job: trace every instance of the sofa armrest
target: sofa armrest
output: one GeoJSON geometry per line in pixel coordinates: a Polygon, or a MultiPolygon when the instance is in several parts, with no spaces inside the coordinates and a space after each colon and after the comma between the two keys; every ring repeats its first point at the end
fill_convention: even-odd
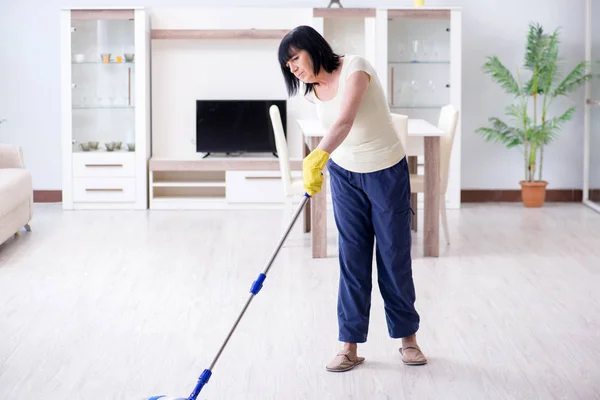
{"type": "Polygon", "coordinates": [[[24,168],[23,157],[23,153],[19,146],[7,144],[0,144],[0,168],[24,168]]]}

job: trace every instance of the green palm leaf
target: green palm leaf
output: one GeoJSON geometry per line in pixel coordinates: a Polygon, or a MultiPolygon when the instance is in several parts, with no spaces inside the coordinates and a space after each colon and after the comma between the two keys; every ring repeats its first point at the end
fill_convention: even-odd
{"type": "Polygon", "coordinates": [[[575,90],[593,76],[590,74],[586,74],[587,62],[584,61],[579,63],[556,87],[552,94],[555,97],[562,95],[565,95],[575,90]]]}
{"type": "Polygon", "coordinates": [[[513,104],[508,106],[505,111],[505,114],[511,118],[512,124],[517,126],[519,130],[526,131],[531,124],[531,119],[527,112],[527,102],[522,102],[519,104],[513,104]]]}
{"type": "Polygon", "coordinates": [[[531,23],[529,26],[528,39],[527,37],[524,67],[530,70],[535,70],[539,65],[544,53],[545,42],[547,41],[547,36],[544,35],[543,28],[538,24],[531,23]]]}
{"type": "Polygon", "coordinates": [[[560,69],[558,64],[559,58],[559,37],[558,30],[555,30],[551,36],[549,36],[546,45],[546,50],[542,58],[541,67],[539,71],[539,94],[543,93],[547,94],[550,93],[553,82],[555,82],[560,72],[560,69]]]}
{"type": "Polygon", "coordinates": [[[575,113],[575,107],[572,107],[567,110],[561,115],[553,118],[545,122],[541,128],[539,138],[541,143],[545,145],[550,143],[556,139],[565,122],[570,121],[575,113]]]}
{"type": "Polygon", "coordinates": [[[494,57],[488,57],[486,62],[483,66],[483,70],[492,76],[492,79],[501,85],[501,87],[505,89],[507,93],[516,95],[520,95],[520,89],[518,84],[511,72],[501,63],[497,57],[493,56],[494,57]]]}
{"type": "Polygon", "coordinates": [[[493,117],[488,120],[492,125],[492,127],[483,127],[476,130],[476,132],[484,137],[486,141],[501,143],[505,145],[509,148],[522,144],[523,133],[517,128],[509,126],[508,124],[498,118],[493,117]]]}

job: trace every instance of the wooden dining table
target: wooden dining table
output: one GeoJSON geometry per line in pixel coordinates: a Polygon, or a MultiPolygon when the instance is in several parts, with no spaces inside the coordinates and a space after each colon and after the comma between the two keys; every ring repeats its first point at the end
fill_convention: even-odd
{"type": "MultiPolygon", "coordinates": [[[[408,118],[408,135],[406,149],[407,156],[417,156],[424,155],[424,178],[425,184],[424,203],[423,256],[428,257],[439,257],[439,214],[441,197],[440,190],[440,138],[447,133],[434,125],[422,119],[412,119],[408,118]]],[[[312,240],[312,258],[327,258],[327,185],[324,184],[321,191],[311,199],[310,214],[310,220],[305,221],[305,231],[310,231],[312,240]]],[[[327,132],[317,119],[298,119],[297,123],[302,131],[303,139],[303,157],[316,148],[327,132]]]]}

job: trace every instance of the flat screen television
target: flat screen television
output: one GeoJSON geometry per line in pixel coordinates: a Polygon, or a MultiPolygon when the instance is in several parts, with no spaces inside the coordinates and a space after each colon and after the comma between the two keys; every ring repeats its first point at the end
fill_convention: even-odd
{"type": "Polygon", "coordinates": [[[286,100],[196,100],[196,152],[201,153],[271,153],[276,154],[276,145],[269,110],[270,106],[274,104],[278,106],[280,113],[285,134],[287,135],[286,122],[286,100]]]}

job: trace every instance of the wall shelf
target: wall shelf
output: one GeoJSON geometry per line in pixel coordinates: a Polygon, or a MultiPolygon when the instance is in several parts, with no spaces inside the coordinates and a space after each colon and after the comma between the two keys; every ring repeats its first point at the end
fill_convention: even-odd
{"type": "MultiPolygon", "coordinates": [[[[279,171],[279,161],[275,158],[247,157],[231,158],[210,158],[193,160],[151,157],[148,168],[152,171],[247,171],[251,170],[258,171],[279,171]]],[[[302,170],[302,160],[290,160],[291,170],[302,170]]]]}
{"type": "Polygon", "coordinates": [[[153,29],[151,33],[151,39],[175,40],[188,39],[281,39],[290,31],[285,29],[222,29],[214,30],[192,29],[153,29]]]}

